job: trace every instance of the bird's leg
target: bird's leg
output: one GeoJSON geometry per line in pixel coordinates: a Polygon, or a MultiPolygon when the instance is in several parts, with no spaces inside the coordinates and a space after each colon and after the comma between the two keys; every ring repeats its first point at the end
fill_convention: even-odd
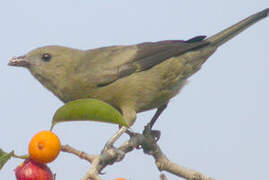
{"type": "Polygon", "coordinates": [[[159,107],[154,115],[151,120],[148,124],[150,129],[152,129],[152,128],[156,121],[164,110],[166,109],[167,105],[166,103],[165,105],[163,105],[159,107]]]}
{"type": "Polygon", "coordinates": [[[156,139],[156,141],[158,141],[160,137],[161,132],[157,130],[152,130],[152,128],[156,121],[164,110],[166,109],[167,105],[168,104],[165,104],[159,107],[149,123],[147,125],[145,128],[145,130],[151,131],[151,133],[156,139]]]}

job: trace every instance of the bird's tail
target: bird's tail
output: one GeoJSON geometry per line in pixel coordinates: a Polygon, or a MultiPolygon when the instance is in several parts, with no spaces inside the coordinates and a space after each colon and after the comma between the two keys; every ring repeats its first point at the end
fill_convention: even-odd
{"type": "Polygon", "coordinates": [[[254,24],[260,20],[268,16],[269,14],[269,8],[252,15],[245,19],[237,23],[222,31],[206,39],[206,40],[210,42],[210,44],[215,46],[217,47],[223,44],[241,32],[246,29],[250,26],[254,24]]]}

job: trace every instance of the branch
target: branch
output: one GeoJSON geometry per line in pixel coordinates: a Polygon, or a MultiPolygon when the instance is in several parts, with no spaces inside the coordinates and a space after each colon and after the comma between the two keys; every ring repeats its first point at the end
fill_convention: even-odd
{"type": "Polygon", "coordinates": [[[155,160],[156,165],[160,171],[166,171],[171,173],[179,177],[184,178],[188,180],[215,180],[212,178],[206,176],[199,172],[186,168],[175,163],[170,161],[161,150],[156,141],[156,137],[152,131],[150,130],[149,126],[146,126],[143,134],[135,133],[130,134],[130,139],[124,142],[120,147],[116,148],[112,146],[104,148],[102,152],[98,155],[90,155],[71,147],[72,146],[66,145],[62,146],[62,151],[65,152],[71,153],[91,163],[91,166],[89,170],[84,176],[81,180],[101,180],[98,174],[102,174],[102,171],[106,166],[111,165],[124,159],[125,154],[129,153],[135,149],[139,149],[142,148],[145,154],[151,155],[155,160]]]}
{"type": "Polygon", "coordinates": [[[145,138],[145,141],[143,141],[142,147],[145,153],[152,156],[155,160],[156,165],[160,171],[166,171],[171,173],[179,177],[186,178],[184,179],[191,180],[214,180],[213,178],[209,177],[206,176],[201,173],[184,167],[170,161],[161,150],[159,146],[157,144],[155,140],[155,138],[151,131],[149,126],[146,126],[144,130],[143,134],[145,138]]]}
{"type": "Polygon", "coordinates": [[[63,152],[67,152],[75,155],[81,158],[82,159],[89,161],[91,164],[97,156],[98,155],[90,155],[84,152],[77,150],[74,148],[68,145],[64,145],[61,147],[61,151],[63,152]]]}

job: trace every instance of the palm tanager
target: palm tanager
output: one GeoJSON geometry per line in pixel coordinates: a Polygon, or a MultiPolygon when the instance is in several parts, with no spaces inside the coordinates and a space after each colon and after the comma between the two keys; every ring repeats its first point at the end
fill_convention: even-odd
{"type": "Polygon", "coordinates": [[[186,83],[187,79],[201,68],[202,64],[215,52],[218,47],[258,21],[268,16],[269,8],[252,15],[232,26],[208,38],[205,36],[199,36],[186,40],[169,40],[157,42],[149,42],[127,46],[113,46],[87,50],[82,50],[59,46],[47,46],[35,49],[23,56],[14,57],[9,60],[9,66],[19,66],[27,68],[35,78],[61,100],[65,103],[78,99],[85,98],[93,98],[101,100],[117,108],[130,126],[134,123],[137,113],[157,108],[157,111],[152,119],[152,125],[165,108],[171,98],[177,95],[181,89],[186,83]]]}

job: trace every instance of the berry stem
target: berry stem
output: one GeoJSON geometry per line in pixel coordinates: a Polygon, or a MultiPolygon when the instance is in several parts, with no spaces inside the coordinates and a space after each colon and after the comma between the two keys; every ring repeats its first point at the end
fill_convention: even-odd
{"type": "Polygon", "coordinates": [[[15,158],[24,159],[28,159],[29,157],[29,155],[28,154],[24,155],[17,155],[13,152],[15,151],[12,151],[11,156],[15,158]]]}

